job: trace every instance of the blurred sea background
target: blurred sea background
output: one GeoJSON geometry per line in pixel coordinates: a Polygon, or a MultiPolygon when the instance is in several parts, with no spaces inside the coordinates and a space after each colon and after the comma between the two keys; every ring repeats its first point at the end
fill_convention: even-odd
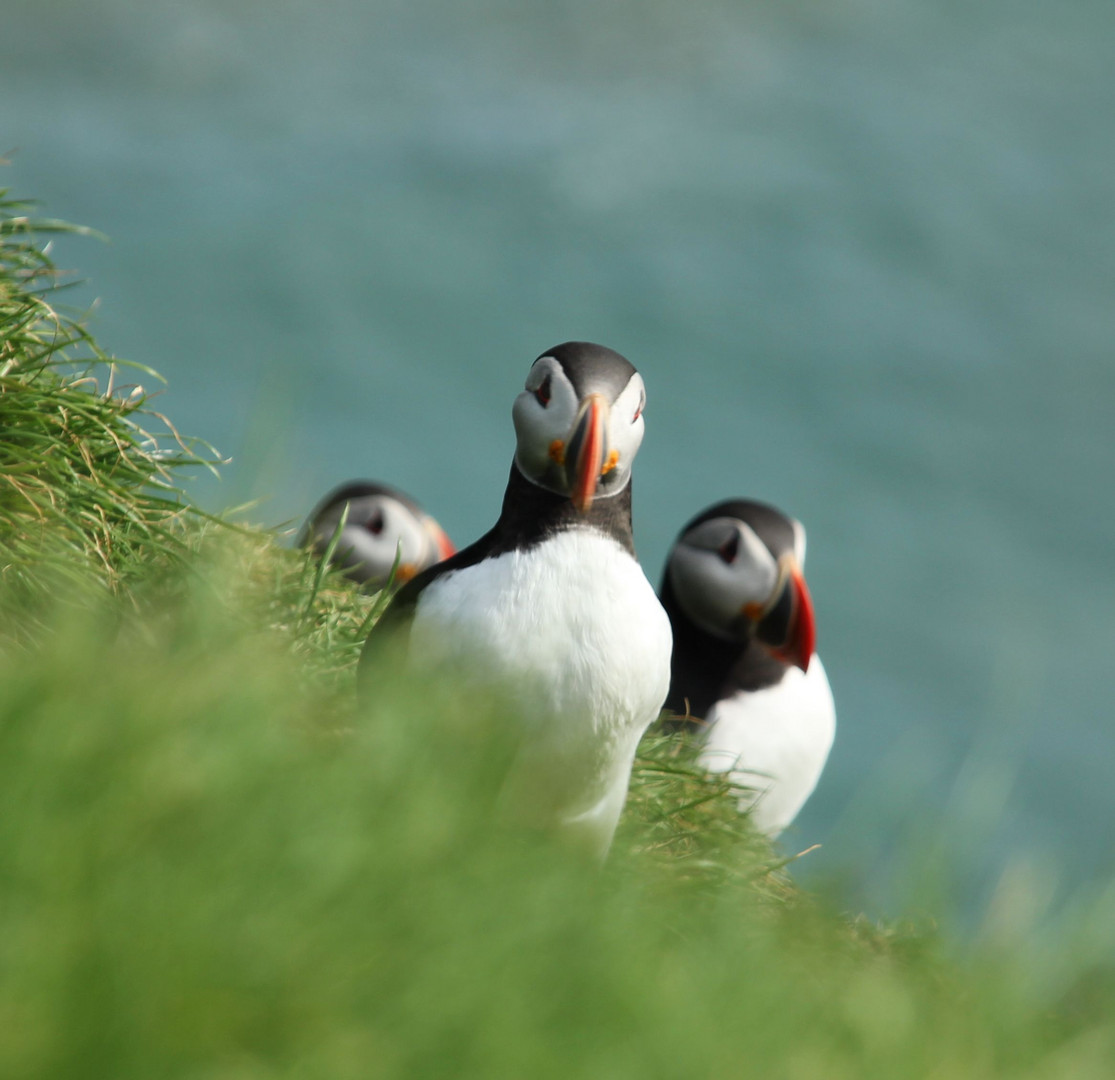
{"type": "Polygon", "coordinates": [[[647,436],[636,468],[636,545],[652,582],[680,525],[709,502],[736,494],[765,498],[801,518],[809,532],[808,573],[840,722],[828,771],[784,846],[824,845],[798,865],[804,881],[839,875],[850,903],[899,909],[912,872],[941,856],[962,907],[981,912],[1005,881],[1026,883],[1034,904],[1100,887],[1115,873],[1115,678],[1111,656],[1115,633],[1115,6],[1105,1],[915,0],[418,2],[187,0],[3,0],[0,29],[0,186],[41,200],[43,213],[99,228],[112,242],[64,239],[56,260],[81,272],[71,303],[96,306],[92,329],[115,355],[154,366],[170,384],[158,403],[181,431],[206,438],[232,459],[219,482],[200,476],[190,492],[211,510],[262,497],[252,520],[295,526],[326,488],[351,477],[381,478],[413,493],[463,545],[495,521],[513,448],[510,406],[535,355],[566,338],[600,341],[628,355],[648,382],[647,436]]]}

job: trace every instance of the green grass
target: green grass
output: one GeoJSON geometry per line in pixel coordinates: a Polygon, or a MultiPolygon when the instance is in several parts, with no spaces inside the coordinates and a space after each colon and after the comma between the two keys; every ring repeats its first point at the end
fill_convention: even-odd
{"type": "MultiPolygon", "coordinates": [[[[0,608],[6,621],[0,641],[0,1077],[380,1078],[462,1077],[647,1078],[1095,1078],[1115,1076],[1115,984],[1110,967],[1112,894],[1100,895],[1039,934],[1026,925],[961,945],[923,925],[880,926],[840,912],[838,900],[801,893],[778,855],[750,830],[723,788],[694,770],[682,739],[654,733],[645,740],[612,856],[603,872],[549,836],[519,832],[498,814],[498,790],[515,750],[515,722],[497,703],[434,684],[415,689],[385,664],[366,710],[355,705],[353,666],[378,601],[264,533],[191,515],[138,426],[151,418],[51,365],[29,361],[54,343],[46,296],[26,299],[37,242],[25,223],[1,233],[28,261],[0,263],[5,328],[23,310],[23,328],[8,334],[2,453],[19,462],[32,499],[11,486],[0,525],[0,608]],[[84,428],[56,421],[57,408],[97,420],[84,428]]],[[[61,319],[60,335],[102,358],[82,328],[61,319]]]]}
{"type": "Polygon", "coordinates": [[[234,561],[200,574],[156,624],[88,613],[0,672],[0,1076],[28,1076],[631,1076],[1106,1076],[1115,1061],[1110,986],[1078,978],[1051,995],[1028,982],[1025,957],[981,952],[958,962],[933,934],[858,925],[795,890],[721,798],[695,803],[702,784],[660,739],[647,748],[612,861],[603,874],[548,837],[518,834],[495,813],[496,794],[514,749],[513,729],[495,706],[431,685],[419,693],[384,671],[368,711],[355,709],[348,680],[324,663],[307,679],[305,651],[331,617],[341,585],[316,600],[312,628],[260,622],[254,601],[218,584],[234,561]]]}
{"type": "Polygon", "coordinates": [[[88,598],[91,591],[128,597],[132,584],[183,558],[182,519],[194,512],[171,483],[172,470],[201,463],[196,444],[184,442],[165,418],[150,410],[148,396],[139,384],[121,385],[131,378],[159,379],[148,367],[111,361],[78,319],[53,302],[61,284],[43,237],[87,231],[28,216],[33,207],[0,193],[0,556],[4,588],[0,600],[5,633],[27,641],[40,627],[41,605],[88,598]]]}

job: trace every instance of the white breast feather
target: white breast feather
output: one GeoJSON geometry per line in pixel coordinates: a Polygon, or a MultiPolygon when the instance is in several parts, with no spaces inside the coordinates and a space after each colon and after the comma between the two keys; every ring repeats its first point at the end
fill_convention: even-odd
{"type": "Polygon", "coordinates": [[[524,791],[536,790],[531,801],[547,803],[542,811],[583,830],[601,855],[606,850],[624,801],[636,744],[648,725],[658,716],[668,690],[672,638],[669,620],[639,565],[618,543],[593,529],[567,530],[526,551],[513,551],[439,578],[419,596],[411,631],[410,662],[422,668],[452,665],[480,683],[491,681],[512,694],[522,710],[529,734],[520,761],[524,791]]]}
{"type": "Polygon", "coordinates": [[[814,654],[807,674],[793,667],[777,685],[756,692],[742,691],[717,703],[708,714],[708,730],[698,763],[713,773],[729,773],[730,780],[741,788],[740,809],[750,809],[752,822],[763,832],[775,836],[791,822],[817,785],[835,735],[835,706],[821,659],[814,654]]]}

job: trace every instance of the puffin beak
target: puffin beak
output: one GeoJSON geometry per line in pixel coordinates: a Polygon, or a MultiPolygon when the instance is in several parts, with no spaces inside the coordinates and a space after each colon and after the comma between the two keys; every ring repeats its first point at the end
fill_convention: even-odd
{"type": "Polygon", "coordinates": [[[770,600],[756,623],[755,632],[757,638],[766,645],[773,655],[784,662],[798,667],[805,673],[815,649],[815,624],[812,600],[799,565],[791,555],[781,559],[779,580],[770,600]]]}
{"type": "Polygon", "coordinates": [[[428,516],[422,520],[426,531],[434,543],[437,551],[439,562],[456,554],[456,548],[444,531],[433,518],[428,516]]]}
{"type": "Polygon", "coordinates": [[[395,577],[395,581],[400,584],[410,581],[418,572],[418,568],[416,564],[412,563],[400,563],[396,570],[395,577]]]}
{"type": "Polygon", "coordinates": [[[606,453],[607,428],[610,406],[603,396],[595,393],[587,396],[582,403],[572,434],[565,449],[565,467],[571,493],[570,498],[577,510],[584,513],[591,507],[596,490],[597,483],[603,471],[606,453]]]}

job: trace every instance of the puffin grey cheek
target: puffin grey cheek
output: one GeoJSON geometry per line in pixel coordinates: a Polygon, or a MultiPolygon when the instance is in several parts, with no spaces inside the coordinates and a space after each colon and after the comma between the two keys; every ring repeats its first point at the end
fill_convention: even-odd
{"type": "Polygon", "coordinates": [[[379,537],[380,559],[388,561],[388,572],[398,550],[401,570],[406,565],[411,576],[422,568],[427,558],[430,541],[422,522],[408,508],[396,502],[387,506],[385,527],[379,537]]]}
{"type": "MultiPolygon", "coordinates": [[[[741,617],[748,605],[765,603],[777,578],[778,567],[765,548],[755,552],[750,549],[748,531],[744,525],[738,534],[742,540],[737,558],[726,563],[716,549],[679,542],[670,556],[669,575],[678,603],[693,622],[707,632],[726,640],[743,641],[751,632],[751,620],[741,617]]],[[[708,523],[702,528],[709,529],[714,523],[708,523]]]]}
{"type": "Polygon", "coordinates": [[[384,566],[378,549],[380,545],[376,544],[362,526],[346,525],[342,531],[332,560],[333,564],[353,580],[364,583],[385,578],[390,573],[391,564],[384,566]]]}
{"type": "Polygon", "coordinates": [[[679,544],[670,556],[668,574],[676,600],[689,619],[705,632],[725,640],[738,640],[738,625],[736,621],[740,607],[731,582],[715,554],[679,544]]]}
{"type": "Polygon", "coordinates": [[[634,422],[613,406],[609,420],[607,444],[608,449],[599,486],[602,494],[613,494],[623,489],[631,477],[634,460],[641,445],[645,430],[644,421],[640,415],[634,422]]]}
{"type": "Polygon", "coordinates": [[[564,480],[557,454],[553,450],[555,440],[560,440],[560,432],[549,416],[539,405],[532,392],[524,391],[518,395],[513,405],[512,417],[516,435],[515,461],[523,475],[535,483],[558,490],[563,490],[564,480]]]}

